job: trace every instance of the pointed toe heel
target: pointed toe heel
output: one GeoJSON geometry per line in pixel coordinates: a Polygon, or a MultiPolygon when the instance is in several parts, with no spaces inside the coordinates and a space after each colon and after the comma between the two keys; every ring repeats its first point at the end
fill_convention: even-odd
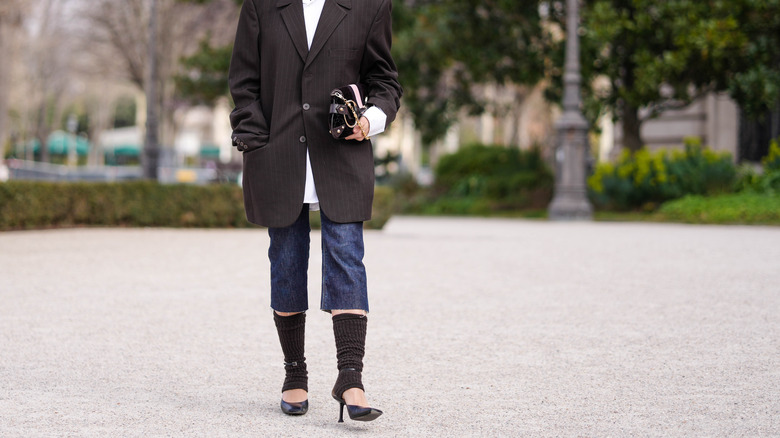
{"type": "Polygon", "coordinates": [[[366,422],[374,420],[383,414],[383,411],[370,407],[364,407],[352,405],[347,405],[344,399],[332,393],[332,397],[340,404],[339,424],[344,422],[343,417],[344,407],[346,406],[349,418],[354,421],[361,421],[366,422]]]}
{"type": "Polygon", "coordinates": [[[358,406],[353,406],[347,405],[347,409],[349,417],[354,421],[362,421],[366,422],[374,420],[383,414],[383,411],[370,407],[366,408],[358,406]]]}

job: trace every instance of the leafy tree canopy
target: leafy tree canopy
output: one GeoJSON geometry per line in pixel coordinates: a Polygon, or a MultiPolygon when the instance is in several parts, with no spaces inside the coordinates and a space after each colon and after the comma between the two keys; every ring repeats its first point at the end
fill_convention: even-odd
{"type": "MultiPolygon", "coordinates": [[[[669,0],[661,2],[650,0],[586,0],[582,20],[582,52],[586,116],[593,121],[607,110],[622,121],[624,143],[630,150],[638,150],[642,145],[640,131],[642,122],[659,114],[665,109],[683,107],[710,91],[729,91],[742,108],[755,115],[774,105],[780,95],[780,0],[669,0]],[[648,110],[640,113],[640,107],[648,110]]],[[[562,42],[551,51],[554,68],[551,73],[556,85],[549,94],[556,102],[559,98],[563,46],[562,42]]],[[[553,2],[553,19],[562,24],[564,11],[560,2],[553,2]]]]}
{"type": "MultiPolygon", "coordinates": [[[[393,12],[395,37],[393,53],[398,66],[401,83],[405,90],[404,105],[412,114],[416,127],[421,131],[424,143],[429,144],[443,136],[456,119],[461,108],[466,108],[475,113],[483,112],[484,104],[473,92],[473,86],[489,82],[500,83],[535,84],[541,79],[544,47],[538,5],[536,1],[518,3],[514,0],[454,0],[446,2],[394,1],[393,12]]],[[[194,102],[211,102],[227,93],[227,74],[231,47],[213,47],[206,39],[196,54],[182,60],[183,73],[176,78],[180,96],[194,102]]],[[[202,3],[212,0],[179,0],[202,3]]]]}
{"type": "Polygon", "coordinates": [[[393,53],[405,91],[404,106],[410,111],[426,145],[442,137],[457,118],[460,109],[465,108],[474,113],[482,113],[485,104],[472,92],[475,85],[490,83],[536,84],[542,77],[544,48],[542,25],[537,1],[493,0],[453,0],[446,2],[398,2],[394,4],[395,43],[393,53]]]}
{"type": "MultiPolygon", "coordinates": [[[[634,151],[642,146],[641,123],[668,108],[682,107],[709,91],[728,91],[748,114],[759,114],[775,105],[780,95],[780,0],[582,0],[581,53],[586,116],[593,122],[608,111],[622,121],[624,144],[634,151]]],[[[565,9],[563,0],[450,0],[446,2],[431,0],[393,0],[394,40],[393,52],[405,92],[403,105],[411,114],[425,144],[430,144],[443,136],[464,108],[475,115],[485,110],[485,103],[474,91],[475,85],[490,83],[535,84],[546,77],[552,83],[547,95],[555,102],[560,102],[564,39],[559,31],[564,28],[565,9]]],[[[181,61],[184,72],[177,80],[182,94],[197,102],[209,102],[227,93],[227,70],[231,47],[215,47],[204,41],[198,53],[181,61]]],[[[214,0],[178,0],[201,3],[214,0]]]]}
{"type": "Polygon", "coordinates": [[[184,72],[176,76],[177,93],[193,103],[204,104],[212,104],[220,98],[228,95],[228,73],[233,45],[219,47],[212,45],[208,36],[200,44],[198,51],[192,55],[181,60],[181,66],[184,72]]]}

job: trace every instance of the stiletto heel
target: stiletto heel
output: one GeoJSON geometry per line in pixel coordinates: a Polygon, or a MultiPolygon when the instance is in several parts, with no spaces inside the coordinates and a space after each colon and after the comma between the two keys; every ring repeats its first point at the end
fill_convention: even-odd
{"type": "Polygon", "coordinates": [[[339,402],[340,404],[340,408],[339,423],[343,423],[343,414],[345,403],[339,402]]]}

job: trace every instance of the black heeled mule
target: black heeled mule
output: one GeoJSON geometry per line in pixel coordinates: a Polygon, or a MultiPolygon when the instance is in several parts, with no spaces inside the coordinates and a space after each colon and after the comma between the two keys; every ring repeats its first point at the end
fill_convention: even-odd
{"type": "Polygon", "coordinates": [[[282,399],[280,404],[282,412],[288,415],[302,415],[306,414],[309,405],[307,400],[300,402],[287,402],[282,399]]]}

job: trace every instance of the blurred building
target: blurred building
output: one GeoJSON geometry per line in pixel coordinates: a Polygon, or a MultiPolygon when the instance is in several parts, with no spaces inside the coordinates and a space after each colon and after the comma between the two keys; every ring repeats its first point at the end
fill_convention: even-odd
{"type": "MultiPolygon", "coordinates": [[[[730,152],[737,160],[739,145],[740,113],[738,105],[726,94],[711,93],[695,101],[684,109],[664,111],[659,117],[645,121],[642,125],[641,132],[645,144],[651,151],[661,148],[682,147],[686,138],[695,137],[701,139],[702,144],[716,151],[730,152]]],[[[599,147],[599,160],[611,160],[619,156],[623,146],[621,124],[611,122],[611,115],[602,119],[600,123],[601,133],[599,147]]],[[[646,116],[645,112],[639,116],[646,116]]]]}
{"type": "MultiPolygon", "coordinates": [[[[166,166],[188,166],[203,167],[240,161],[240,155],[231,144],[231,129],[229,119],[230,110],[226,99],[213,107],[204,106],[184,107],[177,109],[173,116],[174,128],[168,143],[161,146],[166,166]]],[[[106,164],[113,165],[138,164],[144,144],[145,118],[143,96],[138,95],[138,112],[136,125],[103,131],[100,136],[99,145],[105,156],[106,164]]]]}

